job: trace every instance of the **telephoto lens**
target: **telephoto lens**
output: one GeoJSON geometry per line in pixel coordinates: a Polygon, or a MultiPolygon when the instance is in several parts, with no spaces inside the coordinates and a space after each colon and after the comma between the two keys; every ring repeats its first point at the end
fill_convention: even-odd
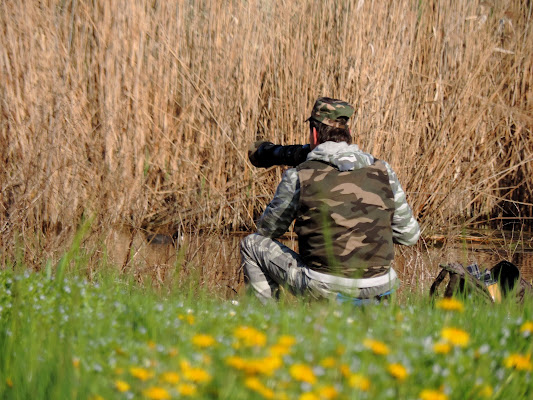
{"type": "Polygon", "coordinates": [[[273,166],[289,166],[294,167],[305,161],[310,150],[310,145],[277,145],[267,141],[256,141],[250,148],[248,152],[249,160],[255,167],[262,168],[269,168],[273,166]]]}

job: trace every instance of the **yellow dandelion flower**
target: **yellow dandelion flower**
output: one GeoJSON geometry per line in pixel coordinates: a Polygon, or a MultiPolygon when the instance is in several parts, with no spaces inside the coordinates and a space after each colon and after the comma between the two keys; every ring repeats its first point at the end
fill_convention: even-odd
{"type": "Polygon", "coordinates": [[[345,346],[341,345],[338,345],[336,349],[336,354],[340,356],[341,356],[345,353],[346,349],[345,346]]]}
{"type": "Polygon", "coordinates": [[[263,384],[258,378],[254,377],[250,377],[245,380],[245,387],[246,387],[258,393],[264,398],[268,399],[272,399],[275,397],[274,392],[263,384]]]}
{"type": "Polygon", "coordinates": [[[206,348],[210,347],[214,345],[216,341],[215,340],[212,336],[205,334],[196,334],[192,339],[192,343],[197,347],[202,348],[206,348]]]}
{"type": "Polygon", "coordinates": [[[7,386],[11,388],[13,387],[13,382],[11,378],[10,377],[6,378],[6,382],[5,380],[7,386]]]}
{"type": "Polygon", "coordinates": [[[181,314],[177,317],[181,320],[182,320],[186,321],[189,325],[193,325],[195,321],[195,320],[194,316],[190,314],[185,315],[181,315],[181,314]]]}
{"type": "Polygon", "coordinates": [[[447,400],[448,396],[444,393],[440,391],[429,389],[423,389],[419,395],[420,400],[447,400]]]}
{"type": "Polygon", "coordinates": [[[440,354],[445,354],[449,353],[451,349],[451,345],[447,342],[438,342],[433,345],[433,349],[435,353],[440,354]]]}
{"type": "Polygon", "coordinates": [[[280,336],[277,343],[282,346],[289,347],[293,346],[296,342],[296,340],[293,336],[287,335],[284,335],[280,336]]]}
{"type": "Polygon", "coordinates": [[[390,350],[386,344],[380,341],[368,338],[363,341],[363,345],[369,349],[375,354],[380,355],[385,355],[389,354],[390,350]]]}
{"type": "Polygon", "coordinates": [[[320,400],[319,396],[311,392],[304,392],[306,393],[302,393],[299,397],[298,400],[320,400]]]}
{"type": "Polygon", "coordinates": [[[397,363],[393,363],[388,365],[387,369],[390,375],[391,375],[399,381],[403,381],[407,378],[408,374],[408,372],[406,368],[401,364],[397,363]]]}
{"type": "Polygon", "coordinates": [[[247,360],[237,356],[232,356],[225,359],[226,364],[238,370],[244,371],[248,375],[252,375],[261,374],[270,376],[278,369],[282,366],[282,360],[278,357],[274,356],[270,356],[262,358],[256,359],[249,359],[247,360]]]}
{"type": "Polygon", "coordinates": [[[156,344],[154,341],[151,340],[147,342],[147,347],[152,350],[156,348],[157,345],[156,344]]]}
{"type": "Polygon", "coordinates": [[[282,356],[287,354],[290,353],[290,347],[284,346],[279,344],[275,344],[270,347],[268,351],[272,356],[282,356]]]}
{"type": "Polygon", "coordinates": [[[114,369],[114,373],[117,375],[119,375],[123,374],[124,370],[123,368],[118,367],[114,369]]]}
{"type": "Polygon", "coordinates": [[[140,380],[145,381],[153,377],[153,372],[149,371],[146,369],[139,367],[131,367],[129,370],[131,375],[136,378],[140,380]]]}
{"type": "Polygon", "coordinates": [[[295,364],[290,367],[289,371],[291,376],[295,379],[299,381],[306,382],[313,385],[316,381],[316,377],[312,369],[308,366],[304,364],[295,364]]]}
{"type": "Polygon", "coordinates": [[[352,387],[358,389],[362,391],[368,391],[370,387],[370,380],[366,377],[364,375],[355,373],[356,374],[351,374],[348,380],[348,384],[352,387]]]}
{"type": "Polygon", "coordinates": [[[282,361],[280,357],[276,356],[269,356],[263,358],[259,360],[260,366],[258,370],[259,373],[266,375],[271,375],[283,365],[282,361]]]}
{"type": "Polygon", "coordinates": [[[533,334],[533,321],[526,321],[525,324],[524,322],[520,328],[520,332],[522,333],[533,334]]]}
{"type": "Polygon", "coordinates": [[[444,298],[436,302],[436,307],[440,309],[448,311],[452,311],[463,312],[464,310],[464,304],[460,301],[456,299],[452,298],[444,298]]]}
{"type": "Polygon", "coordinates": [[[126,382],[121,380],[116,380],[115,383],[115,387],[118,391],[123,392],[125,392],[129,390],[130,389],[130,385],[126,382]]]}
{"type": "Polygon", "coordinates": [[[72,364],[74,368],[78,369],[80,365],[80,359],[76,357],[75,356],[72,360],[72,364]]]}
{"type": "Polygon", "coordinates": [[[339,394],[337,390],[336,390],[334,386],[325,386],[321,388],[319,388],[317,392],[320,398],[320,399],[331,400],[335,399],[337,398],[339,394]]]}
{"type": "Polygon", "coordinates": [[[326,357],[320,361],[320,365],[324,368],[331,368],[335,367],[336,363],[336,359],[332,357],[326,357]]]}
{"type": "Polygon", "coordinates": [[[259,392],[263,397],[263,398],[267,399],[271,399],[275,398],[275,396],[274,392],[270,389],[266,387],[265,387],[259,392]]]}
{"type": "Polygon", "coordinates": [[[274,371],[278,369],[282,362],[278,362],[279,358],[273,357],[270,361],[266,359],[256,359],[250,360],[248,364],[247,373],[256,374],[256,373],[271,376],[274,371]],[[268,365],[269,361],[273,364],[268,365]]]}
{"type": "Polygon", "coordinates": [[[248,375],[254,375],[259,374],[263,366],[260,360],[256,359],[251,359],[247,360],[244,360],[244,362],[242,370],[248,375]]]}
{"type": "Polygon", "coordinates": [[[442,329],[441,334],[442,338],[449,342],[451,344],[455,346],[464,347],[468,345],[470,339],[469,334],[465,331],[457,328],[451,327],[442,329]]]}
{"type": "Polygon", "coordinates": [[[531,354],[524,355],[515,353],[513,353],[504,360],[504,365],[508,368],[513,368],[519,370],[529,371],[533,370],[533,366],[531,360],[531,354]]]}
{"type": "Polygon", "coordinates": [[[178,355],[178,350],[176,348],[173,348],[169,349],[168,355],[171,357],[174,357],[178,355]]]}
{"type": "Polygon", "coordinates": [[[143,395],[149,399],[154,400],[167,400],[171,398],[170,394],[169,393],[166,389],[159,387],[155,387],[155,386],[147,389],[143,391],[143,395]]]}
{"type": "Polygon", "coordinates": [[[197,391],[196,385],[188,383],[178,384],[177,389],[178,393],[182,396],[192,396],[196,395],[197,391]]]}
{"type": "Polygon", "coordinates": [[[244,367],[246,363],[244,359],[238,356],[230,356],[225,359],[225,363],[230,366],[236,369],[240,370],[244,369],[244,367]]]}
{"type": "Polygon", "coordinates": [[[258,378],[254,377],[250,377],[245,380],[245,387],[257,391],[261,388],[265,387],[264,386],[260,380],[258,378]]]}
{"type": "Polygon", "coordinates": [[[480,396],[486,398],[491,398],[493,395],[493,389],[491,385],[487,384],[484,384],[486,385],[481,386],[478,393],[479,393],[480,396]]]}
{"type": "Polygon", "coordinates": [[[191,367],[190,363],[187,360],[183,359],[181,360],[180,361],[180,368],[182,372],[190,369],[191,367]]]}
{"type": "Polygon", "coordinates": [[[351,375],[352,374],[350,369],[348,365],[346,364],[341,364],[339,368],[341,373],[345,378],[349,378],[351,375]]]}
{"type": "Polygon", "coordinates": [[[211,380],[211,376],[208,372],[201,368],[195,367],[193,367],[183,371],[183,375],[185,379],[196,383],[205,383],[210,381],[211,380]]]}
{"type": "Polygon", "coordinates": [[[180,377],[178,373],[169,371],[170,372],[166,372],[161,375],[161,380],[166,383],[172,384],[176,384],[180,381],[180,377]]]}
{"type": "Polygon", "coordinates": [[[256,347],[261,347],[265,346],[267,339],[265,334],[252,327],[245,326],[241,326],[234,330],[234,336],[241,341],[242,344],[249,347],[258,346],[256,347]]]}

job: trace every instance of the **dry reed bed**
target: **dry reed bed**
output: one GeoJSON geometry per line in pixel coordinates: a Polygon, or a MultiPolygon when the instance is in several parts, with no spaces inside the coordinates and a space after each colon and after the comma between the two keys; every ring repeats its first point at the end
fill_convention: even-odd
{"type": "Polygon", "coordinates": [[[527,1],[482,2],[462,0],[436,1],[353,2],[323,1],[121,1],[4,1],[0,3],[0,186],[0,246],[3,256],[12,257],[15,242],[23,245],[26,259],[37,261],[61,251],[83,215],[96,214],[95,232],[103,232],[116,223],[143,229],[171,232],[182,222],[198,230],[253,229],[255,219],[272,194],[282,170],[255,170],[246,159],[247,146],[258,137],[286,144],[303,143],[307,138],[305,119],[316,97],[322,94],[345,99],[357,106],[357,116],[351,128],[360,147],[392,163],[426,232],[445,229],[462,221],[473,222],[480,217],[510,216],[531,217],[533,157],[532,118],[533,48],[532,3],[527,1]]]}

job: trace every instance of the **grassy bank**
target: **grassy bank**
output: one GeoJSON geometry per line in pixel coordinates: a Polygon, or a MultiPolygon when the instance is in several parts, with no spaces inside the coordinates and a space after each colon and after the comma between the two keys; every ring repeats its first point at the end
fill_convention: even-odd
{"type": "Polygon", "coordinates": [[[2,399],[167,399],[184,397],[230,399],[339,399],[356,398],[485,399],[526,399],[533,393],[532,366],[533,303],[529,299],[523,307],[508,303],[490,306],[472,300],[431,303],[426,297],[414,295],[388,306],[371,306],[364,308],[289,300],[265,307],[246,296],[232,302],[214,301],[208,292],[162,292],[148,286],[143,287],[118,278],[111,273],[102,273],[96,283],[89,283],[72,274],[62,278],[29,272],[19,265],[15,271],[0,271],[0,392],[2,399]]]}
{"type": "Polygon", "coordinates": [[[61,254],[84,214],[97,214],[94,229],[106,236],[113,225],[125,225],[137,229],[173,233],[180,224],[206,231],[229,229],[253,230],[255,218],[269,200],[282,170],[255,170],[245,158],[249,144],[259,137],[282,143],[299,143],[307,139],[305,120],[315,99],[322,94],[342,98],[356,105],[357,117],[350,123],[357,144],[378,157],[390,161],[407,192],[408,198],[425,231],[454,231],[459,226],[476,227],[479,219],[531,218],[531,161],[533,154],[531,107],[532,59],[531,1],[422,1],[405,0],[392,2],[276,1],[92,1],[78,0],[41,2],[29,1],[2,1],[0,19],[0,147],[0,248],[11,255],[18,243],[26,247],[26,261],[36,264],[54,254],[61,254]]]}

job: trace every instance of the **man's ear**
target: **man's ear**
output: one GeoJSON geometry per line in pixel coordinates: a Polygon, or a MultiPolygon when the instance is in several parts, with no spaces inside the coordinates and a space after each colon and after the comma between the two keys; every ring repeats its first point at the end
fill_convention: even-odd
{"type": "Polygon", "coordinates": [[[317,144],[318,146],[318,139],[317,135],[318,137],[317,131],[315,127],[313,127],[313,139],[315,147],[317,144]]]}

